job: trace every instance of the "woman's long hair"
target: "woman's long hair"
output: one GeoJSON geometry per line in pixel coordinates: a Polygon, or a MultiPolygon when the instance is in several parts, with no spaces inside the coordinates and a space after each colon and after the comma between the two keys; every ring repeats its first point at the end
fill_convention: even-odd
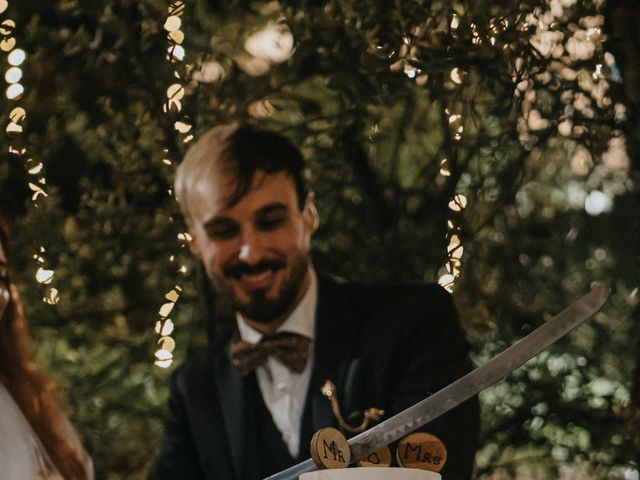
{"type": "MultiPolygon", "coordinates": [[[[29,337],[26,319],[14,284],[9,281],[10,300],[0,321],[0,382],[4,384],[16,402],[62,476],[67,480],[87,480],[87,474],[82,459],[82,454],[69,438],[67,420],[58,399],[54,386],[44,373],[35,366],[30,354],[29,337]]],[[[4,221],[0,217],[0,240],[6,253],[7,250],[7,229],[4,221]]]]}

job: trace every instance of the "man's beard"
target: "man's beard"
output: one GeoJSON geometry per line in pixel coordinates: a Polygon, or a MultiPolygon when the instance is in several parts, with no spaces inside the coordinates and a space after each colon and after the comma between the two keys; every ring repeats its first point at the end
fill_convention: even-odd
{"type": "Polygon", "coordinates": [[[223,278],[211,278],[212,282],[218,293],[225,297],[225,303],[230,304],[232,308],[248,319],[259,323],[268,324],[279,318],[294,306],[293,304],[302,286],[309,267],[309,260],[307,256],[301,254],[293,262],[290,275],[284,281],[282,286],[275,299],[266,298],[266,290],[258,289],[248,293],[250,299],[246,302],[240,301],[235,294],[228,280],[230,276],[239,275],[244,272],[248,273],[259,272],[269,268],[275,269],[285,268],[285,261],[278,260],[272,261],[266,260],[253,267],[243,264],[239,264],[223,269],[223,278]]]}

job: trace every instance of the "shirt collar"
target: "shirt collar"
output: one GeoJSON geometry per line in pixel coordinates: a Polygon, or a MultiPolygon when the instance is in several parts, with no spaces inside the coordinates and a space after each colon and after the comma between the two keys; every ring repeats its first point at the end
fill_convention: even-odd
{"type": "MultiPolygon", "coordinates": [[[[315,272],[311,267],[311,279],[309,287],[301,300],[286,320],[276,331],[279,332],[290,332],[299,334],[307,337],[313,340],[315,331],[315,314],[317,302],[317,280],[315,272]]],[[[264,335],[249,325],[244,317],[241,313],[236,312],[236,318],[241,339],[250,343],[258,343],[264,335]]]]}

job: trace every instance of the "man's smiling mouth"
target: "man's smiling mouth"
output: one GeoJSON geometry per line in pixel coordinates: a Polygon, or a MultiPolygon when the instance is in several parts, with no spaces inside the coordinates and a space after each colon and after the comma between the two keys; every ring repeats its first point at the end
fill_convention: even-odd
{"type": "Polygon", "coordinates": [[[244,264],[237,264],[225,269],[225,273],[230,277],[240,282],[241,285],[250,290],[265,289],[269,287],[275,279],[277,272],[285,267],[284,261],[274,260],[265,260],[256,265],[252,266],[244,264]]]}

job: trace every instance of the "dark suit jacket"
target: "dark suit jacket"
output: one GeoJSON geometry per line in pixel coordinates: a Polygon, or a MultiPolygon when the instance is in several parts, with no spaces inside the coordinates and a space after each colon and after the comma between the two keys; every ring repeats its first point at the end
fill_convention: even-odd
{"type": "MultiPolygon", "coordinates": [[[[438,285],[366,287],[343,285],[319,279],[314,368],[305,409],[301,441],[301,461],[309,458],[309,437],[321,427],[337,426],[328,400],[321,395],[320,388],[327,378],[336,384],[342,412],[345,417],[371,407],[385,409],[386,418],[414,404],[460,377],[471,369],[467,345],[449,294],[438,285]]],[[[165,425],[165,436],[160,454],[149,476],[150,480],[172,479],[247,480],[261,479],[274,472],[259,472],[249,451],[254,431],[245,414],[249,392],[255,392],[253,374],[243,379],[227,360],[226,345],[206,349],[193,356],[172,375],[168,413],[165,425]]],[[[447,463],[441,473],[444,480],[470,479],[479,429],[478,398],[474,398],[422,428],[440,437],[448,449],[447,463]]]]}

